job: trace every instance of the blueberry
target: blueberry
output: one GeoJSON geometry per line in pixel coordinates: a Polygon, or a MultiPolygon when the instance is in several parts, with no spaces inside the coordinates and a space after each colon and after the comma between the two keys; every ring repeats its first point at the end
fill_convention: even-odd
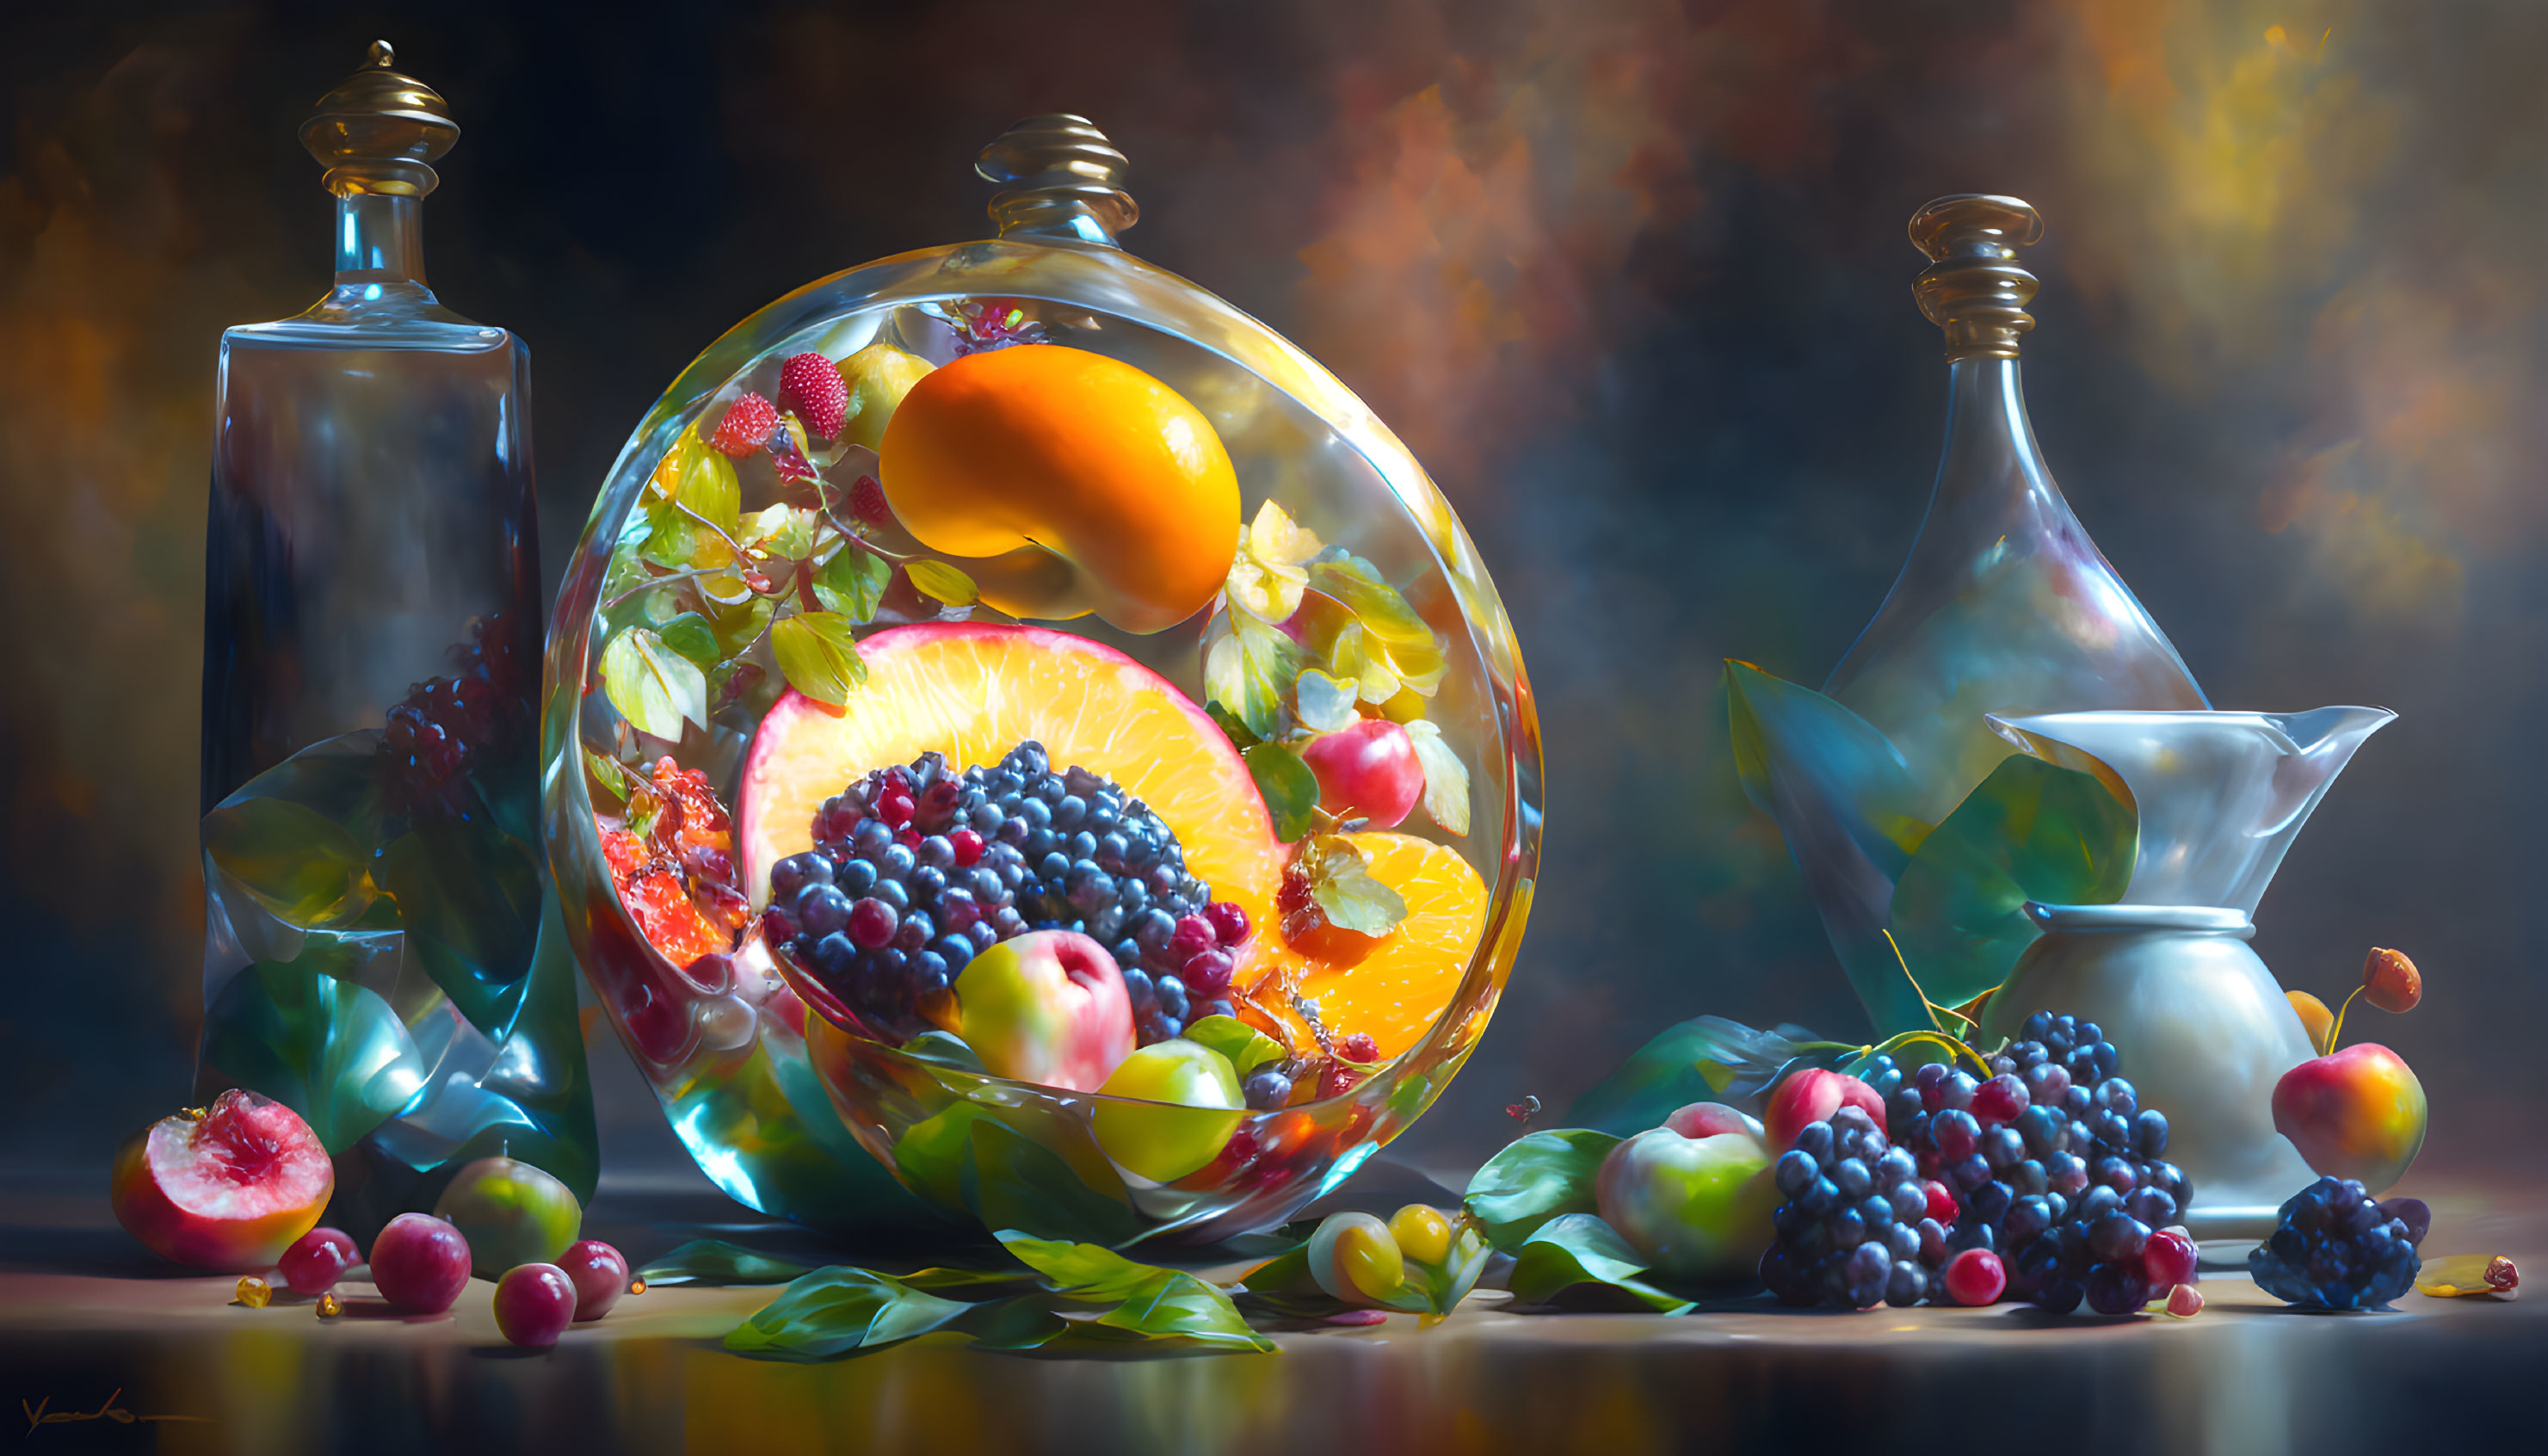
{"type": "Polygon", "coordinates": [[[771,876],[772,895],[774,900],[792,900],[807,884],[828,884],[834,881],[834,864],[828,857],[812,852],[805,852],[782,859],[772,867],[771,876]]]}
{"type": "Polygon", "coordinates": [[[850,843],[853,853],[861,860],[873,861],[883,854],[894,842],[893,830],[878,819],[868,819],[860,823],[852,835],[850,843]]]}
{"type": "Polygon", "coordinates": [[[843,932],[836,930],[821,938],[813,947],[812,957],[815,968],[826,976],[840,977],[848,974],[858,956],[859,950],[843,932]]]}
{"type": "Polygon", "coordinates": [[[1815,1157],[1799,1148],[1790,1148],[1774,1163],[1774,1180],[1779,1192],[1791,1200],[1812,1185],[1820,1170],[1815,1157]]]}
{"type": "Polygon", "coordinates": [[[1293,1092],[1293,1080],[1278,1069],[1264,1068],[1250,1073],[1242,1087],[1245,1102],[1251,1110],[1266,1111],[1281,1108],[1287,1104],[1293,1092]]]}
{"type": "Polygon", "coordinates": [[[953,973],[960,971],[976,953],[976,949],[968,936],[951,933],[940,937],[929,945],[929,951],[942,957],[953,973]]]}
{"type": "Polygon", "coordinates": [[[841,930],[848,924],[853,903],[850,897],[831,884],[816,882],[804,887],[794,906],[793,918],[804,931],[819,938],[841,930]]]}
{"type": "Polygon", "coordinates": [[[836,872],[834,882],[853,898],[863,896],[871,891],[879,876],[875,865],[866,860],[852,860],[840,865],[836,872]]]}

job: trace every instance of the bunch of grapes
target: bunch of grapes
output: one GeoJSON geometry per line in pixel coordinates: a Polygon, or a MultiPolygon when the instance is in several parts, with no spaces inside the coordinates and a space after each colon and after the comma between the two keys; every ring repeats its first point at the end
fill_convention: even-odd
{"type": "Polygon", "coordinates": [[[530,687],[512,632],[502,613],[471,619],[467,640],[449,652],[454,674],[412,684],[410,694],[387,712],[378,757],[382,781],[396,807],[412,812],[430,807],[459,808],[463,778],[498,758],[518,759],[526,793],[532,721],[530,687]]]}
{"type": "Polygon", "coordinates": [[[2132,1308],[2193,1278],[2193,1244],[2175,1225],[2193,1190],[2182,1170],[2163,1160],[2169,1130],[2163,1113],[2138,1107],[2137,1089],[2116,1074],[2120,1056],[2095,1023],[2040,1012],[2025,1022],[2018,1041],[1987,1060],[1987,1080],[1958,1067],[1930,1063],[1886,1096],[1888,1134],[1912,1151],[1922,1176],[1939,1181],[1955,1208],[1946,1235],[1949,1251],[1991,1250],[2006,1261],[2010,1291],[2053,1310],[2073,1310],[2084,1298],[2103,1313],[2132,1308]]]}
{"type": "Polygon", "coordinates": [[[2319,1309],[2341,1310],[2379,1308],[2409,1291],[2421,1268],[2418,1246],[2429,1226],[2429,1210],[2419,1199],[2402,1198],[2374,1202],[2359,1182],[2324,1175],[2281,1206],[2277,1228],[2247,1259],[2255,1283],[2290,1303],[2319,1309]]]}
{"type": "Polygon", "coordinates": [[[1863,1109],[1844,1105],[1827,1121],[1806,1125],[1774,1165],[1773,1178],[1785,1201],[1773,1214],[1774,1239],[1759,1265],[1759,1277],[1782,1303],[1861,1309],[1880,1303],[1909,1307],[1927,1298],[1948,1255],[1947,1232],[1910,1150],[1893,1145],[1863,1109]]]}
{"type": "Polygon", "coordinates": [[[1055,772],[1043,745],[1027,740],[996,765],[955,774],[935,751],[903,766],[874,771],[826,801],[813,820],[814,849],[774,864],[765,931],[861,1015],[888,1034],[906,1037],[926,1028],[928,1009],[980,951],[1033,930],[1063,929],[1087,934],[1107,947],[1123,973],[1141,1046],[1177,1037],[1191,1020],[1228,1013],[1235,955],[1251,929],[1241,906],[1213,900],[1210,886],[1185,869],[1182,846],[1160,817],[1107,776],[1076,766],[1055,772]]]}

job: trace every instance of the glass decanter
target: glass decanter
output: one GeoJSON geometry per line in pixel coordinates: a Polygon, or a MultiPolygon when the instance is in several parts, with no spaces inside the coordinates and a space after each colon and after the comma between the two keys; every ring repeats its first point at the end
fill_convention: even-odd
{"type": "Polygon", "coordinates": [[[360,1236],[403,1210],[428,1207],[448,1170],[503,1147],[591,1195],[596,1142],[569,959],[562,952],[537,827],[536,746],[540,628],[527,349],[516,335],[452,314],[425,284],[420,210],[459,132],[439,94],[396,69],[390,45],[375,43],[367,64],[321,100],[300,133],[336,199],[334,286],[304,314],[224,333],[208,525],[202,773],[208,909],[200,1084],[248,1086],[302,1112],[338,1161],[334,1222],[360,1236]]]}
{"type": "Polygon", "coordinates": [[[1895,745],[1911,772],[1919,819],[1937,823],[2010,752],[1982,715],[2109,707],[2200,709],[2209,705],[2175,649],[2088,537],[2042,459],[2023,399],[2018,338],[2035,324],[2025,309],[2040,285],[2016,260],[2015,248],[2040,240],[2043,224],[2033,208],[2015,198],[1960,194],[1932,201],[1910,219],[1910,238],[1933,262],[1914,285],[1920,308],[1945,332],[1950,371],[1948,429],[1930,505],[1905,564],[1881,607],[1834,671],[1822,691],[1860,714],[1895,745]]]}

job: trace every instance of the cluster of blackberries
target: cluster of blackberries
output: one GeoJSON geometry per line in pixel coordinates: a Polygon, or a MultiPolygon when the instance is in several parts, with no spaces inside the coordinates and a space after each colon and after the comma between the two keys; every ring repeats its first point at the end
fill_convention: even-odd
{"type": "Polygon", "coordinates": [[[2419,1199],[2402,1198],[2374,1202],[2359,1182],[2323,1176],[2282,1205],[2276,1230],[2248,1256],[2248,1268],[2257,1285],[2290,1303],[2332,1311],[2383,1307],[2411,1289],[2421,1266],[2418,1246],[2429,1227],[2429,1210],[2419,1199]]]}
{"type": "Polygon", "coordinates": [[[1843,1106],[1827,1121],[1807,1125],[1774,1166],[1773,1179],[1785,1201],[1773,1213],[1774,1238],[1759,1264],[1759,1277],[1781,1302],[1860,1310],[1880,1302],[1905,1307],[1927,1299],[1949,1252],[1946,1228],[1911,1151],[1891,1143],[1862,1107],[1843,1106]]]}
{"type": "Polygon", "coordinates": [[[436,804],[456,807],[462,775],[501,757],[519,757],[522,792],[529,792],[531,705],[528,677],[523,671],[523,656],[503,613],[471,619],[467,640],[450,651],[454,674],[413,684],[408,696],[388,711],[377,759],[395,804],[409,812],[436,804]]]}
{"type": "Polygon", "coordinates": [[[774,865],[767,933],[878,1031],[905,1038],[929,1025],[924,1012],[980,950],[1032,930],[1063,929],[1087,934],[1109,948],[1124,975],[1141,1045],[1175,1038],[1195,1018],[1228,1013],[1233,954],[1250,929],[1243,909],[1212,900],[1210,886],[1185,870],[1181,845],[1158,816],[1105,775],[1075,766],[1055,773],[1043,746],[1027,740],[996,765],[953,774],[942,755],[927,752],[909,766],[875,771],[824,803],[813,820],[814,849],[774,865]]]}

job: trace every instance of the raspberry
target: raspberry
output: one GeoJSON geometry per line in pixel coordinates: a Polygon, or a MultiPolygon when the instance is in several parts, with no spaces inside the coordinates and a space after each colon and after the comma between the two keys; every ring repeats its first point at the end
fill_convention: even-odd
{"type": "Polygon", "coordinates": [[[848,399],[847,385],[831,360],[817,351],[790,356],[780,368],[779,404],[795,411],[817,438],[827,441],[837,437],[846,421],[848,399]]]}
{"type": "Polygon", "coordinates": [[[1358,1033],[1342,1039],[1337,1045],[1337,1052],[1343,1059],[1368,1064],[1379,1060],[1379,1050],[1375,1040],[1367,1034],[1358,1033]]]}
{"type": "Polygon", "coordinates": [[[712,447],[733,458],[746,458],[762,450],[773,432],[780,426],[779,412],[772,402],[756,393],[746,393],[726,410],[707,441],[712,447]]]}
{"type": "Polygon", "coordinates": [[[872,477],[861,476],[855,483],[850,494],[850,509],[858,519],[867,524],[881,526],[894,524],[895,517],[879,484],[872,477]]]}

